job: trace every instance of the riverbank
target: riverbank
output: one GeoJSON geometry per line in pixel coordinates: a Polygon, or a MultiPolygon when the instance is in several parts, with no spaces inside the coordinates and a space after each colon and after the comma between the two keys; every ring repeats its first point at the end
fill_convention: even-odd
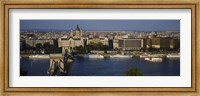
{"type": "MultiPolygon", "coordinates": [[[[180,54],[178,53],[172,53],[164,54],[158,53],[160,54],[156,53],[155,54],[153,53],[139,52],[140,53],[128,54],[109,54],[111,53],[96,54],[96,55],[99,55],[105,57],[103,58],[108,58],[112,57],[116,55],[117,56],[119,55],[124,56],[128,56],[134,58],[134,57],[147,58],[180,58],[180,54]]],[[[28,58],[36,56],[42,57],[40,56],[48,56],[51,54],[20,54],[20,57],[24,58],[28,58]]],[[[84,57],[86,55],[95,55],[95,54],[75,54],[74,56],[77,57],[84,57]]]]}
{"type": "Polygon", "coordinates": [[[35,54],[20,54],[20,57],[25,58],[30,58],[28,57],[35,54]]]}
{"type": "Polygon", "coordinates": [[[31,56],[49,56],[51,54],[20,54],[20,57],[25,58],[29,58],[31,56]]]}
{"type": "Polygon", "coordinates": [[[142,58],[180,58],[180,54],[179,53],[167,54],[148,54],[144,53],[146,54],[136,54],[132,55],[128,54],[126,55],[120,54],[79,54],[74,57],[85,57],[87,55],[87,56],[90,55],[90,56],[94,55],[98,55],[102,57],[103,56],[105,58],[110,58],[114,56],[114,57],[118,57],[118,58],[126,56],[134,58],[139,58],[137,57],[142,58]]]}

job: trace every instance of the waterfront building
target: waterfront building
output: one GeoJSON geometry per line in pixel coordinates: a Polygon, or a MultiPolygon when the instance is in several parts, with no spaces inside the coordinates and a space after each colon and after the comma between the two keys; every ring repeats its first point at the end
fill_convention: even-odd
{"type": "Polygon", "coordinates": [[[160,38],[150,38],[151,46],[150,44],[151,47],[149,48],[154,48],[159,49],[160,47],[161,41],[160,43],[160,38]]]}
{"type": "Polygon", "coordinates": [[[99,38],[101,43],[104,45],[109,45],[109,39],[106,37],[101,37],[99,38]]]}
{"type": "Polygon", "coordinates": [[[77,38],[81,38],[83,34],[83,30],[81,30],[81,28],[77,25],[76,29],[75,30],[71,30],[70,35],[70,37],[77,38]]]}
{"type": "Polygon", "coordinates": [[[149,38],[147,41],[147,48],[151,48],[160,49],[169,49],[170,47],[170,38],[165,37],[167,38],[164,37],[160,38],[161,37],[155,37],[153,38],[149,38]]]}
{"type": "Polygon", "coordinates": [[[170,48],[173,49],[180,49],[180,39],[178,38],[174,38],[170,40],[170,48]]]}
{"type": "Polygon", "coordinates": [[[114,49],[118,49],[119,47],[119,39],[114,39],[113,42],[113,47],[114,49]]]}
{"type": "Polygon", "coordinates": [[[88,38],[87,44],[96,43],[102,43],[104,45],[109,45],[109,39],[106,37],[96,37],[94,38],[88,38]]]}
{"type": "Polygon", "coordinates": [[[114,35],[113,42],[113,49],[119,49],[119,40],[122,39],[122,36],[120,36],[116,35],[115,37],[114,35]]]}
{"type": "Polygon", "coordinates": [[[68,50],[70,53],[72,49],[77,46],[84,46],[84,42],[82,36],[83,32],[84,31],[80,29],[78,25],[77,26],[75,30],[71,30],[70,35],[71,36],[68,36],[66,35],[60,38],[59,37],[58,43],[58,47],[62,47],[62,53],[64,53],[66,49],[67,50],[68,50]]]}
{"type": "Polygon", "coordinates": [[[136,38],[122,38],[124,39],[120,39],[119,42],[119,48],[123,49],[124,50],[138,50],[145,47],[146,43],[144,39],[136,38]]]}
{"type": "Polygon", "coordinates": [[[147,38],[146,41],[146,48],[152,48],[152,43],[151,39],[147,38]]]}
{"type": "Polygon", "coordinates": [[[170,39],[172,38],[166,37],[167,38],[163,37],[165,38],[160,38],[160,48],[163,49],[169,49],[170,47],[170,39]]]}

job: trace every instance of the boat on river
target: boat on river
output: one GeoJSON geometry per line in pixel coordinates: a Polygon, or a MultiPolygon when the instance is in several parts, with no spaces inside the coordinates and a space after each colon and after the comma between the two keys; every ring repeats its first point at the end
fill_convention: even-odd
{"type": "Polygon", "coordinates": [[[152,59],[150,58],[144,58],[145,60],[150,61],[152,59]]]}
{"type": "Polygon", "coordinates": [[[139,56],[141,57],[139,58],[163,58],[167,56],[164,54],[144,54],[139,56]]]}
{"type": "Polygon", "coordinates": [[[170,58],[180,58],[180,54],[169,54],[165,57],[170,58]]]}
{"type": "Polygon", "coordinates": [[[163,60],[163,58],[152,58],[146,57],[148,58],[143,58],[146,60],[152,62],[162,62],[163,60]]]}
{"type": "Polygon", "coordinates": [[[30,55],[29,58],[32,59],[49,59],[51,57],[48,55],[30,55]]]}
{"type": "Polygon", "coordinates": [[[130,55],[125,55],[117,54],[115,55],[111,55],[110,58],[132,58],[132,56],[130,55]]]}
{"type": "Polygon", "coordinates": [[[154,62],[162,62],[163,59],[161,58],[151,58],[151,60],[149,61],[154,62]]]}
{"type": "Polygon", "coordinates": [[[89,55],[84,55],[84,58],[92,58],[90,59],[95,58],[93,59],[98,58],[104,58],[104,56],[99,54],[87,54],[89,55]]]}

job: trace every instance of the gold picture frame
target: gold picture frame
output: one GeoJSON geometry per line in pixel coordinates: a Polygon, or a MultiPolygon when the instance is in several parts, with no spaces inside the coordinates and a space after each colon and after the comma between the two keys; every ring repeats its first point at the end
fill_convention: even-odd
{"type": "Polygon", "coordinates": [[[200,68],[199,66],[199,62],[198,58],[200,45],[198,41],[200,40],[199,34],[199,1],[189,1],[191,2],[183,1],[177,1],[173,2],[171,1],[167,2],[165,1],[161,2],[157,1],[140,1],[142,2],[128,0],[122,1],[109,0],[107,1],[101,0],[103,1],[88,1],[90,0],[82,1],[72,1],[74,0],[66,1],[33,1],[35,0],[29,1],[12,1],[2,0],[4,1],[0,1],[1,3],[1,21],[2,19],[1,26],[0,40],[1,42],[0,51],[1,61],[0,68],[2,69],[0,78],[2,78],[2,87],[1,87],[3,96],[4,95],[12,94],[14,95],[25,94],[33,95],[31,94],[38,95],[44,94],[49,95],[53,94],[68,95],[110,95],[108,96],[117,95],[151,95],[182,95],[180,96],[187,95],[195,96],[199,95],[200,88],[199,83],[200,79],[199,72],[200,68]],[[192,10],[192,19],[191,17],[192,23],[192,66],[191,64],[192,70],[192,87],[190,88],[13,88],[9,87],[9,72],[8,74],[9,66],[9,58],[8,54],[9,48],[8,44],[9,38],[9,23],[8,25],[9,17],[9,9],[16,9],[14,8],[21,9],[27,8],[32,9],[48,9],[57,8],[55,9],[64,8],[79,8],[77,9],[86,8],[94,8],[99,9],[104,8],[108,9],[113,8],[119,8],[128,9],[132,8],[141,9],[183,9],[187,8],[192,10]]]}

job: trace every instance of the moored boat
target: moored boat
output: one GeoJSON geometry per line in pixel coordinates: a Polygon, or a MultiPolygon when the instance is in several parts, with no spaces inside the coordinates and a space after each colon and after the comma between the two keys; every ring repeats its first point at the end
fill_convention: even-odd
{"type": "Polygon", "coordinates": [[[32,59],[49,59],[50,58],[49,55],[30,55],[29,58],[32,59]]]}
{"type": "Polygon", "coordinates": [[[104,58],[104,56],[99,54],[87,54],[89,55],[84,55],[84,58],[92,58],[90,59],[95,58],[104,58]]]}
{"type": "Polygon", "coordinates": [[[149,61],[151,58],[144,58],[144,59],[149,61]]]}
{"type": "Polygon", "coordinates": [[[110,56],[110,58],[132,58],[132,56],[130,55],[125,55],[118,54],[110,56]]]}
{"type": "Polygon", "coordinates": [[[169,54],[165,57],[170,58],[180,58],[180,54],[169,54]]]}
{"type": "Polygon", "coordinates": [[[161,58],[151,58],[151,60],[149,61],[154,62],[162,62],[163,59],[161,58]]]}
{"type": "Polygon", "coordinates": [[[163,58],[167,56],[164,54],[144,54],[139,56],[141,57],[139,58],[163,58]]]}
{"type": "Polygon", "coordinates": [[[152,62],[162,62],[163,60],[163,58],[143,58],[146,60],[152,62]]]}

